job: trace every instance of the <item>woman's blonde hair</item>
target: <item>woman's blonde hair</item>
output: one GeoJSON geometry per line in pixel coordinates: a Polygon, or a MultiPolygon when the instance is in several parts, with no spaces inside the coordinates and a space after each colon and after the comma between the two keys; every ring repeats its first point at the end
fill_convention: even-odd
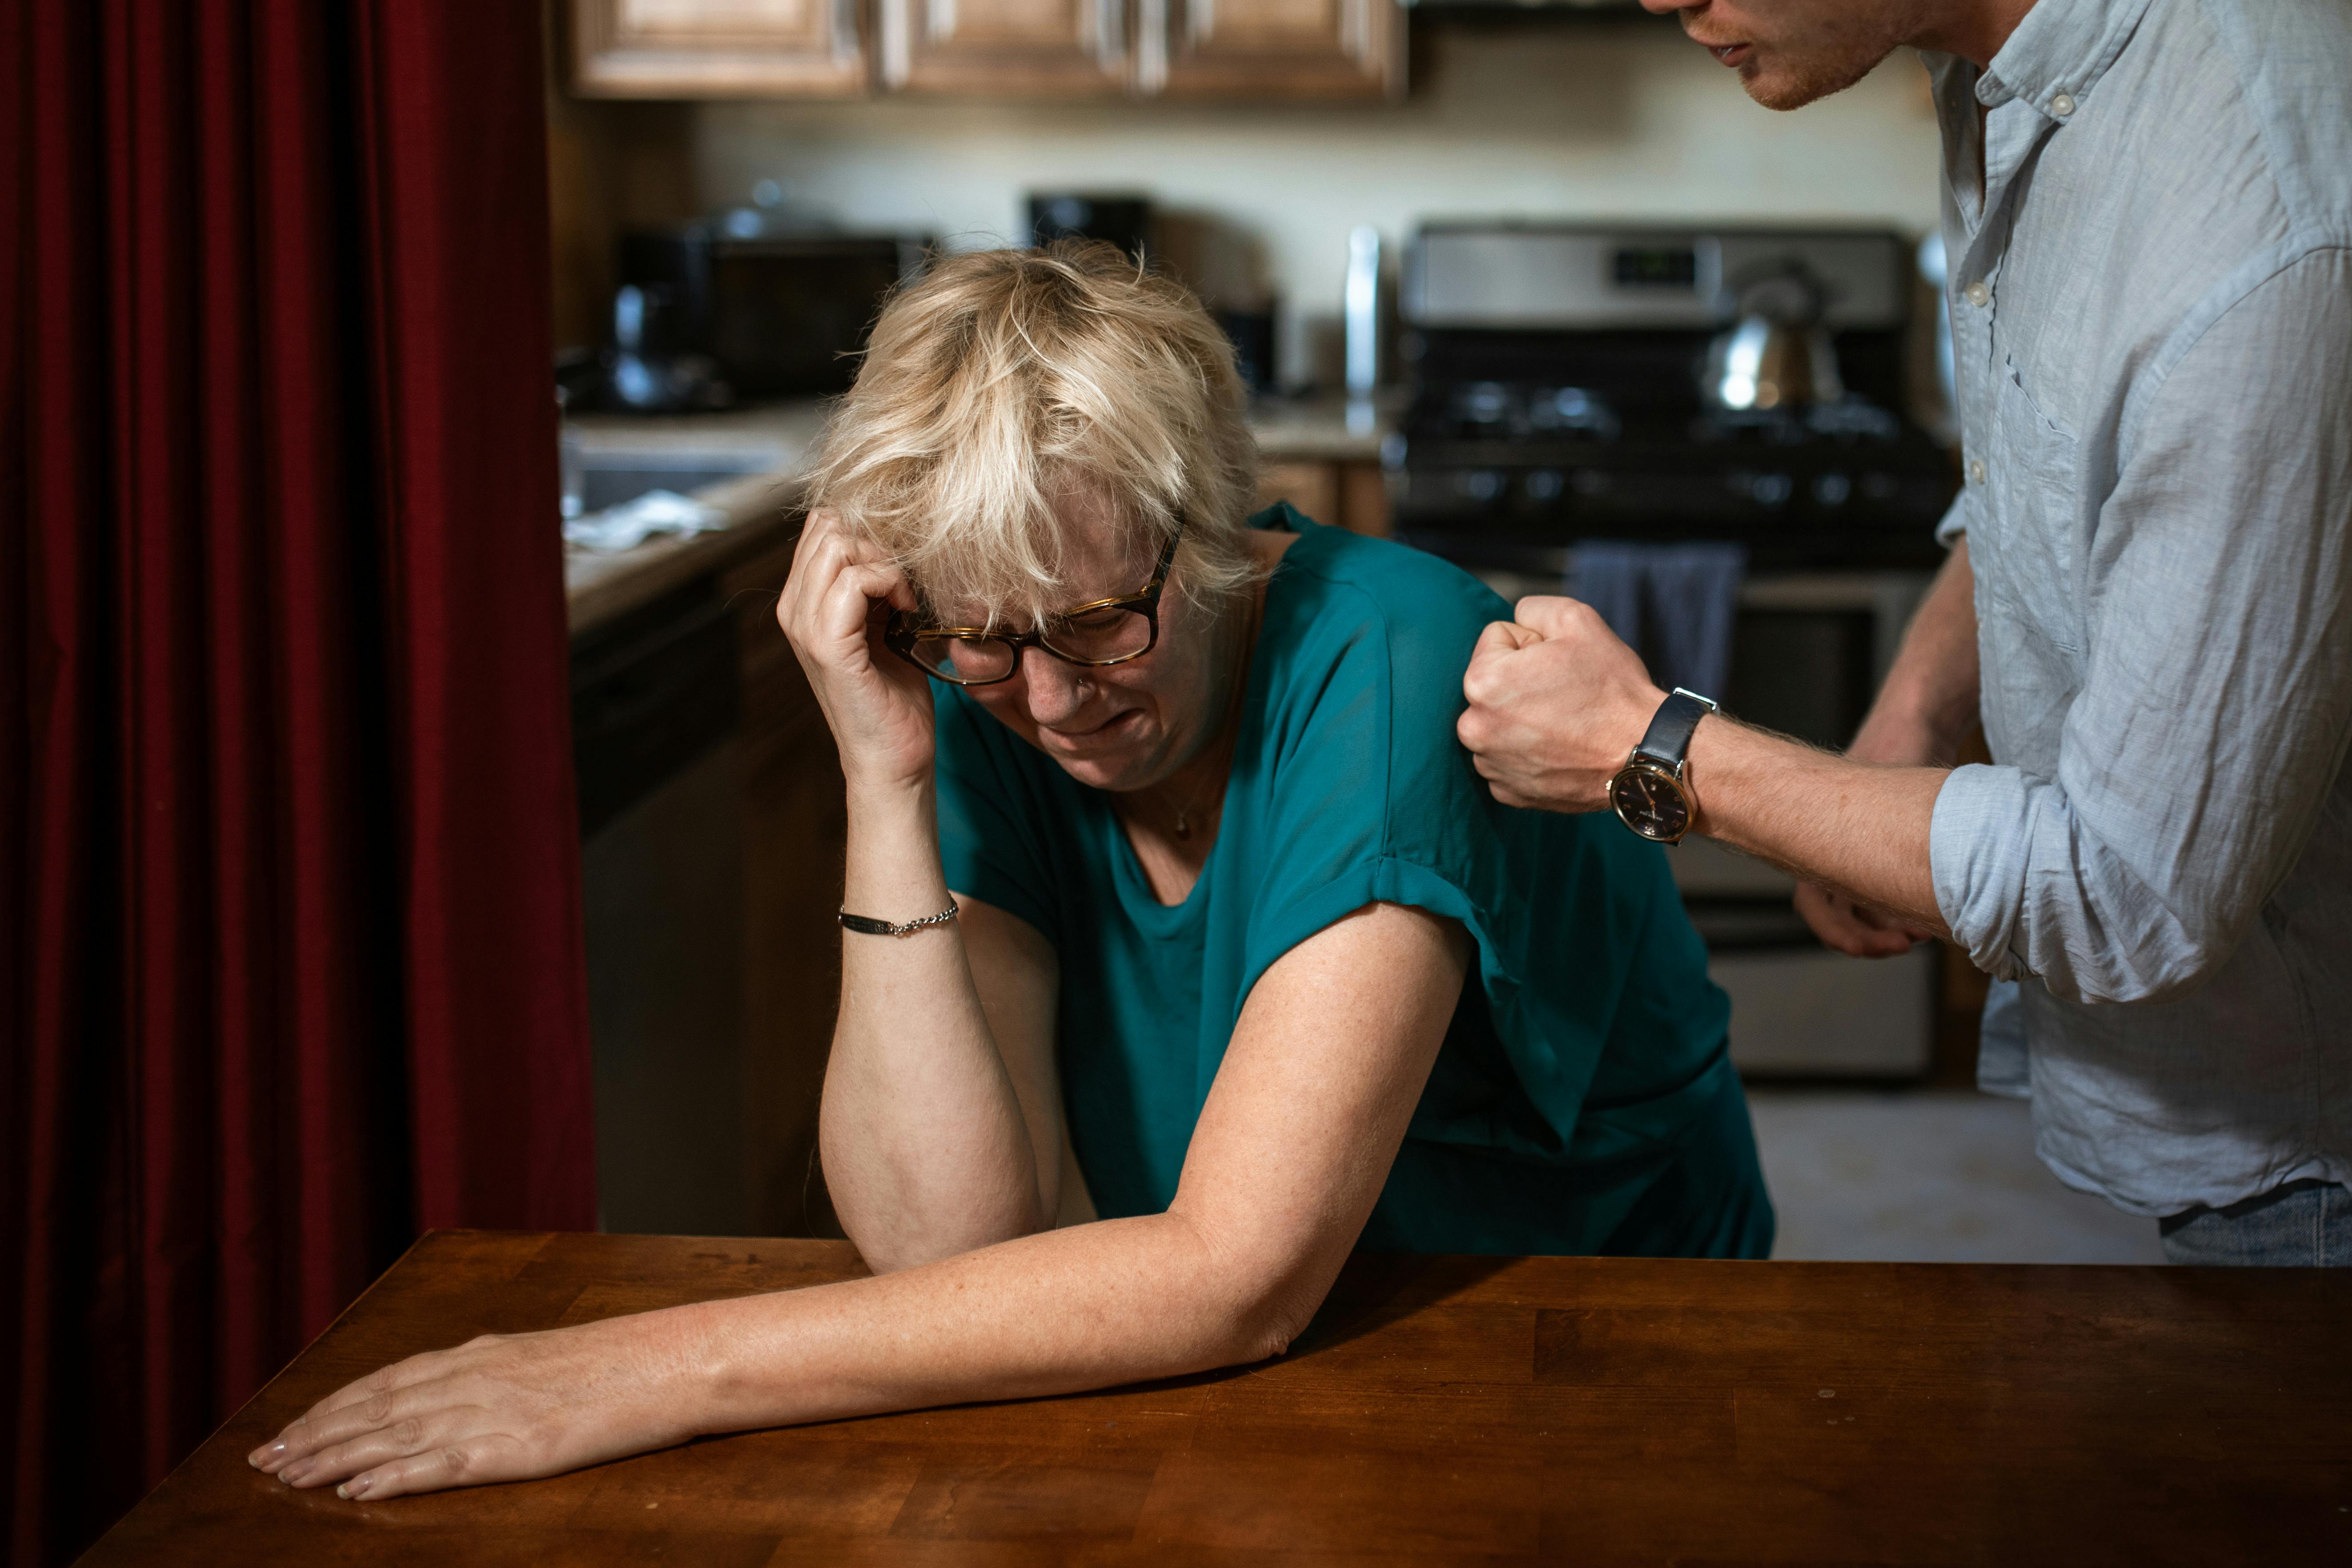
{"type": "Polygon", "coordinates": [[[1180,591],[1218,604],[1256,575],[1242,535],[1255,483],[1256,454],[1229,342],[1187,289],[1102,242],[1060,243],[1040,250],[993,250],[943,258],[889,300],[877,322],[857,381],[831,417],[810,500],[835,510],[850,529],[894,558],[934,611],[984,605],[991,624],[1017,614],[1035,622],[1072,604],[1055,501],[1091,492],[1147,560],[1183,526],[1180,591]]]}

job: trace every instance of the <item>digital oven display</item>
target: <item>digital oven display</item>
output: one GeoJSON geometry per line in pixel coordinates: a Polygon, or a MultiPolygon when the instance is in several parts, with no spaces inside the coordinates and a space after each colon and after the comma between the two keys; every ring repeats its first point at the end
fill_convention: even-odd
{"type": "Polygon", "coordinates": [[[1619,287],[1693,289],[1696,281],[1696,257],[1695,249],[1687,245],[1619,248],[1612,253],[1613,280],[1619,287]]]}

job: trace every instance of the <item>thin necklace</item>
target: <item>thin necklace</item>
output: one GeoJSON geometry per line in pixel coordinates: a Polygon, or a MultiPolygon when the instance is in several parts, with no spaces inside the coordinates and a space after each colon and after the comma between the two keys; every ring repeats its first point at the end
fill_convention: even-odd
{"type": "Polygon", "coordinates": [[[1201,789],[1197,789],[1184,805],[1177,808],[1174,815],[1174,834],[1179,840],[1189,840],[1192,835],[1191,815],[1200,805],[1207,788],[1205,783],[1201,789]]]}
{"type": "Polygon", "coordinates": [[[1188,841],[1192,836],[1193,814],[1200,808],[1212,783],[1218,784],[1221,805],[1222,787],[1230,772],[1231,752],[1238,739],[1237,713],[1246,691],[1249,665],[1249,650],[1254,647],[1256,625],[1263,607],[1254,601],[1242,642],[1243,650],[1219,744],[1228,752],[1223,778],[1214,773],[1193,791],[1184,805],[1174,809],[1174,833],[1179,841],[1188,841]]]}

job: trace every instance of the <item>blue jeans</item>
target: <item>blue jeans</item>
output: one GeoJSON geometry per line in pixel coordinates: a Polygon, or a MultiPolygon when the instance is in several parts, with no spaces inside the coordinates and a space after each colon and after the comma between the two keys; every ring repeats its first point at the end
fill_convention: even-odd
{"type": "Polygon", "coordinates": [[[2352,1267],[2352,1193],[2341,1184],[2305,1179],[2219,1209],[2201,1206],[2160,1220],[2159,1232],[2168,1259],[2173,1264],[2271,1267],[2352,1267]]]}

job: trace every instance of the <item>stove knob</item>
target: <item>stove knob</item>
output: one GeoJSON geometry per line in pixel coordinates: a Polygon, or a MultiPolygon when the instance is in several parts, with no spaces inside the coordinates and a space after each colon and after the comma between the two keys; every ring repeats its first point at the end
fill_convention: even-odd
{"type": "Polygon", "coordinates": [[[1822,505],[1833,508],[1843,506],[1851,497],[1853,487],[1849,478],[1843,473],[1833,471],[1817,476],[1812,486],[1812,497],[1822,505]]]}
{"type": "Polygon", "coordinates": [[[1786,503],[1793,491],[1793,482],[1790,476],[1780,473],[1767,473],[1756,476],[1750,487],[1750,494],[1757,502],[1767,507],[1777,507],[1786,503]]]}
{"type": "Polygon", "coordinates": [[[1558,469],[1541,468],[1531,471],[1526,477],[1523,486],[1525,493],[1531,500],[1550,501],[1561,496],[1565,483],[1562,474],[1558,469]]]}
{"type": "Polygon", "coordinates": [[[1494,469],[1467,470],[1456,476],[1456,485],[1461,493],[1472,500],[1481,501],[1492,501],[1502,494],[1504,488],[1504,477],[1494,469]]]}

